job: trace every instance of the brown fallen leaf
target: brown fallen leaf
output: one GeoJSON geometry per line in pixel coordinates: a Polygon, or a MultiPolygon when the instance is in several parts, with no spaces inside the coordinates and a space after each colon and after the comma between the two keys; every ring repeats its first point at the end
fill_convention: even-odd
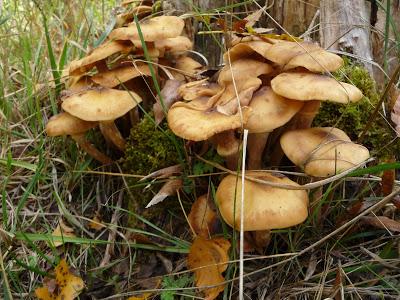
{"type": "Polygon", "coordinates": [[[400,222],[394,220],[384,216],[365,216],[361,218],[362,222],[375,227],[389,230],[395,232],[400,232],[400,222]]]}
{"type": "Polygon", "coordinates": [[[182,179],[171,179],[165,183],[159,191],[152,199],[147,205],[146,208],[148,208],[163,201],[163,200],[169,196],[175,195],[178,189],[182,188],[183,184],[183,183],[182,179]]]}
{"type": "Polygon", "coordinates": [[[151,293],[147,292],[139,296],[133,296],[128,298],[128,300],[146,300],[150,299],[151,295],[151,293]]]}
{"type": "Polygon", "coordinates": [[[157,95],[156,102],[153,106],[155,121],[157,125],[161,123],[165,116],[164,109],[164,107],[167,112],[174,102],[175,102],[180,99],[179,92],[179,88],[182,84],[182,82],[178,80],[172,79],[170,79],[165,82],[165,84],[160,93],[162,97],[164,106],[162,105],[160,100],[158,96],[157,95]]]}
{"type": "Polygon", "coordinates": [[[393,169],[389,170],[386,170],[383,172],[381,186],[383,196],[386,196],[390,194],[393,190],[395,178],[395,170],[393,169]]]}
{"type": "MultiPolygon", "coordinates": [[[[72,228],[68,226],[60,219],[59,223],[55,229],[52,234],[53,237],[77,237],[75,236],[73,228],[72,228]]],[[[64,242],[62,239],[61,241],[57,239],[58,240],[52,241],[52,243],[54,247],[58,247],[64,244],[64,242]]]]}
{"type": "Polygon", "coordinates": [[[182,173],[182,169],[180,165],[175,165],[171,166],[157,170],[145,176],[138,181],[144,181],[151,178],[158,178],[156,179],[166,178],[171,176],[175,174],[180,174],[182,173]]]}
{"type": "Polygon", "coordinates": [[[89,223],[88,226],[91,230],[92,229],[96,231],[99,231],[105,227],[105,226],[102,222],[98,215],[97,213],[89,223]]]}
{"type": "Polygon", "coordinates": [[[85,285],[81,278],[71,273],[67,263],[63,258],[55,268],[55,279],[48,279],[47,282],[45,280],[43,287],[37,288],[35,292],[37,298],[43,300],[70,300],[74,299],[79,296],[85,285]]]}
{"type": "Polygon", "coordinates": [[[219,294],[224,290],[225,286],[224,282],[225,280],[222,274],[226,269],[229,258],[228,251],[231,245],[229,241],[223,238],[206,239],[198,235],[190,248],[190,249],[187,261],[189,269],[192,269],[195,274],[195,278],[196,286],[203,291],[206,300],[212,300],[218,297],[219,294]],[[210,288],[203,288],[211,285],[218,285],[210,288]]]}
{"type": "Polygon", "coordinates": [[[197,198],[193,204],[190,212],[188,216],[189,221],[191,226],[196,234],[204,237],[208,237],[215,233],[218,221],[217,215],[213,206],[207,194],[206,194],[197,198]]]}

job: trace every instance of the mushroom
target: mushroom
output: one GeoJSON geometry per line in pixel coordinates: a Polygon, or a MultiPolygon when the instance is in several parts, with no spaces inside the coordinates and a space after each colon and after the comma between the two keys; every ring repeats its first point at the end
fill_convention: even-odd
{"type": "Polygon", "coordinates": [[[46,126],[45,130],[48,136],[52,137],[57,136],[69,135],[76,141],[79,146],[91,156],[98,161],[104,164],[109,164],[113,161],[107,156],[94,147],[91,143],[89,143],[85,137],[85,134],[88,130],[97,126],[98,122],[85,121],[80,119],[65,112],[62,112],[50,118],[46,126]]]}
{"type": "MultiPolygon", "coordinates": [[[[145,42],[153,42],[164,39],[169,38],[173,38],[178,36],[182,33],[184,26],[184,22],[181,18],[174,16],[160,16],[156,17],[147,19],[140,23],[140,27],[143,38],[145,42]]],[[[136,23],[130,23],[128,27],[123,27],[115,29],[109,34],[109,39],[114,40],[126,40],[137,41],[141,40],[139,34],[138,27],[137,29],[136,23]]]]}
{"type": "Polygon", "coordinates": [[[83,58],[79,60],[72,61],[69,65],[69,75],[80,75],[90,70],[97,64],[101,61],[105,59],[113,54],[120,52],[125,53],[129,53],[133,49],[133,45],[129,42],[119,41],[109,41],[94,49],[90,54],[83,58]]]}
{"type": "Polygon", "coordinates": [[[252,108],[252,113],[243,127],[249,130],[248,151],[248,169],[260,169],[262,164],[262,155],[270,132],[286,123],[300,110],[303,105],[303,103],[299,101],[291,100],[285,98],[274,93],[270,87],[264,86],[254,94],[249,106],[252,108]]]}
{"type": "Polygon", "coordinates": [[[318,127],[288,131],[281,136],[280,142],[283,150],[287,157],[297,166],[301,167],[305,173],[315,177],[328,177],[344,171],[353,167],[361,163],[369,158],[369,153],[368,149],[361,145],[353,143],[347,135],[340,129],[329,127],[318,127]]]}
{"type": "MultiPolygon", "coordinates": [[[[290,190],[273,187],[245,179],[244,186],[244,207],[243,218],[244,231],[249,231],[266,230],[284,228],[296,225],[303,222],[308,217],[308,196],[306,190],[290,190]]],[[[241,204],[240,206],[242,185],[241,181],[234,175],[227,175],[221,182],[218,187],[216,194],[216,199],[221,215],[226,223],[230,226],[239,230],[240,226],[241,204]]],[[[274,175],[264,172],[248,171],[245,176],[249,176],[274,183],[298,186],[298,184],[283,176],[274,175]]]]}
{"type": "Polygon", "coordinates": [[[255,54],[264,57],[271,46],[271,44],[261,40],[257,41],[253,41],[243,42],[237,44],[229,49],[225,52],[223,57],[225,62],[232,62],[245,57],[254,57],[255,54]]]}
{"type": "Polygon", "coordinates": [[[122,151],[125,149],[125,141],[115,124],[114,120],[122,116],[138,105],[142,100],[137,94],[131,91],[122,91],[108,88],[96,87],[68,97],[63,101],[62,106],[63,109],[72,115],[86,121],[99,121],[100,129],[107,140],[108,138],[116,147],[122,151]]]}
{"type": "Polygon", "coordinates": [[[228,130],[219,133],[212,137],[212,139],[216,144],[216,149],[218,154],[225,159],[227,167],[232,170],[237,170],[239,155],[241,144],[240,140],[236,138],[235,134],[235,130],[228,130]]]}

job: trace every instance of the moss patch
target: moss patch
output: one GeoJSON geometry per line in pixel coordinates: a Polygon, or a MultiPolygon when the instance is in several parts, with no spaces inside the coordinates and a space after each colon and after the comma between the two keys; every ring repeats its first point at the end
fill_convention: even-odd
{"type": "MultiPolygon", "coordinates": [[[[357,140],[365,125],[367,124],[376,104],[379,102],[380,96],[377,90],[375,82],[371,77],[366,69],[345,58],[345,65],[338,71],[333,74],[339,81],[351,83],[358,87],[362,91],[364,96],[362,100],[358,102],[345,105],[340,105],[327,102],[323,103],[319,113],[313,122],[313,126],[333,126],[341,129],[345,131],[353,141],[357,140]]],[[[391,129],[380,114],[373,122],[362,143],[370,150],[372,156],[376,157],[381,160],[385,160],[395,154],[398,156],[400,152],[400,144],[398,140],[393,142],[394,136],[391,129]]]]}

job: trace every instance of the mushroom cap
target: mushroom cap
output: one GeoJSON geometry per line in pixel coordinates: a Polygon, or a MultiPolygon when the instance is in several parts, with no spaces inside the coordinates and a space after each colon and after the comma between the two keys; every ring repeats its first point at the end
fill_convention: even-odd
{"type": "Polygon", "coordinates": [[[183,52],[192,49],[193,45],[193,44],[190,39],[184,36],[178,36],[176,37],[168,38],[160,40],[156,40],[154,43],[155,48],[160,50],[162,52],[170,52],[174,53],[179,52],[183,52]]]}
{"type": "Polygon", "coordinates": [[[232,155],[237,154],[240,146],[241,145],[241,141],[235,137],[235,131],[233,130],[229,130],[217,134],[212,138],[217,144],[217,152],[220,156],[224,157],[228,157],[232,155]]]}
{"type": "Polygon", "coordinates": [[[81,134],[86,132],[90,129],[95,127],[99,124],[97,122],[93,122],[82,120],[65,112],[63,112],[58,114],[51,117],[46,125],[45,131],[48,136],[53,136],[72,135],[81,134]]]}
{"type": "Polygon", "coordinates": [[[270,132],[276,128],[280,127],[286,123],[302,108],[303,104],[301,101],[290,100],[275,94],[270,87],[264,86],[254,94],[249,106],[252,108],[252,113],[244,126],[251,133],[259,133],[270,132]]]}
{"type": "Polygon", "coordinates": [[[298,67],[303,67],[313,72],[324,72],[328,71],[330,72],[337,71],[341,67],[342,67],[344,63],[343,59],[339,56],[333,53],[331,53],[323,49],[308,52],[297,55],[290,59],[284,67],[284,71],[298,67]]]}
{"type": "Polygon", "coordinates": [[[290,60],[296,56],[312,51],[321,50],[321,48],[317,44],[309,42],[293,42],[282,40],[274,40],[275,43],[271,45],[271,46],[265,54],[265,57],[269,60],[277,64],[282,65],[286,65],[290,60]]]}
{"type": "Polygon", "coordinates": [[[88,71],[94,67],[96,62],[100,61],[107,58],[113,54],[120,52],[125,53],[129,53],[133,49],[133,45],[129,42],[130,43],[119,41],[109,41],[94,49],[90,54],[83,58],[79,60],[72,61],[69,65],[69,75],[79,75],[84,73],[88,71]]]}
{"type": "MultiPolygon", "coordinates": [[[[245,179],[244,188],[244,231],[266,230],[284,228],[296,225],[303,222],[308,217],[308,196],[306,190],[290,190],[282,189],[255,182],[245,179]]],[[[233,175],[228,175],[223,179],[218,187],[216,194],[216,200],[221,214],[225,222],[229,225],[239,230],[240,226],[241,202],[241,193],[242,187],[241,180],[237,180],[237,176],[233,175]]],[[[292,186],[298,186],[298,184],[283,176],[279,177],[265,172],[255,172],[249,171],[246,175],[274,183],[294,185],[292,186]]]]}
{"type": "Polygon", "coordinates": [[[335,79],[328,76],[304,72],[296,72],[294,73],[282,73],[271,80],[271,86],[274,92],[282,96],[290,99],[303,101],[316,100],[329,101],[346,104],[347,103],[360,101],[363,95],[361,91],[356,87],[350,84],[336,81],[335,79]]]}
{"type": "Polygon", "coordinates": [[[189,82],[180,86],[179,89],[179,93],[182,98],[189,101],[204,96],[212,96],[216,94],[224,88],[220,86],[216,83],[209,82],[206,78],[201,80],[189,82]]]}
{"type": "Polygon", "coordinates": [[[62,104],[63,109],[72,115],[87,121],[112,121],[122,116],[143,100],[136,94],[137,93],[106,88],[101,88],[97,87],[80,93],[77,93],[65,99],[62,104]]]}
{"type": "Polygon", "coordinates": [[[269,64],[258,61],[253,59],[243,58],[244,59],[239,59],[233,62],[229,65],[224,66],[219,75],[218,79],[218,83],[222,85],[226,82],[232,82],[234,79],[237,83],[244,79],[251,77],[257,77],[264,74],[268,74],[272,72],[273,68],[269,64]]]}
{"type": "Polygon", "coordinates": [[[256,53],[264,57],[271,46],[271,44],[261,40],[260,41],[256,41],[242,42],[237,44],[231,48],[226,52],[225,52],[223,57],[225,62],[231,61],[232,62],[241,58],[253,56],[256,53]]]}
{"type": "MultiPolygon", "coordinates": [[[[214,110],[203,111],[196,108],[192,109],[191,106],[196,104],[196,100],[189,103],[178,102],[173,105],[168,112],[168,124],[170,129],[178,136],[188,140],[197,141],[205,140],[220,132],[241,127],[242,121],[240,114],[238,112],[234,115],[226,115],[214,110]]],[[[249,107],[243,107],[242,111],[243,115],[243,122],[246,122],[251,110],[249,107]]]]}
{"type": "MultiPolygon", "coordinates": [[[[181,18],[174,16],[160,16],[156,17],[147,19],[140,23],[141,32],[142,32],[144,41],[149,42],[160,40],[168,38],[173,38],[178,36],[182,33],[184,26],[184,22],[181,18]]],[[[136,23],[130,23],[128,27],[123,27],[115,29],[110,33],[109,38],[112,40],[140,40],[138,29],[136,26],[136,23]]]]}
{"type": "Polygon", "coordinates": [[[93,76],[92,75],[92,80],[96,83],[104,87],[112,88],[131,79],[141,76],[149,76],[151,75],[149,67],[147,64],[137,64],[137,66],[133,66],[131,65],[118,67],[114,69],[99,73],[93,76]]]}
{"type": "Polygon", "coordinates": [[[329,127],[317,127],[315,128],[301,129],[289,131],[282,135],[280,141],[282,148],[285,154],[294,164],[303,168],[306,173],[312,176],[321,177],[325,177],[337,174],[357,165],[369,158],[369,151],[364,146],[352,143],[349,137],[340,129],[329,127]]]}

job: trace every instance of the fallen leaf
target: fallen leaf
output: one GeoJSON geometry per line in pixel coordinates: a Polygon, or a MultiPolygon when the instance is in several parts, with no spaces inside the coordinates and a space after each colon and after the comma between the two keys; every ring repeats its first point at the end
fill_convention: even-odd
{"type": "Polygon", "coordinates": [[[382,192],[383,196],[386,196],[390,194],[393,190],[395,178],[395,170],[393,169],[389,170],[386,170],[383,172],[381,186],[382,184],[382,192]]]}
{"type": "Polygon", "coordinates": [[[153,106],[153,109],[156,125],[160,124],[163,119],[165,118],[165,114],[172,105],[174,102],[178,101],[180,97],[179,94],[179,88],[182,84],[182,82],[178,80],[172,79],[170,79],[165,82],[165,84],[160,93],[162,97],[163,101],[163,106],[158,96],[156,98],[156,102],[153,106]],[[165,108],[166,112],[163,112],[165,108]]]}
{"type": "Polygon", "coordinates": [[[225,280],[222,274],[226,269],[229,258],[228,251],[231,245],[229,241],[223,238],[216,238],[208,240],[201,236],[197,236],[190,249],[187,261],[189,267],[195,274],[195,280],[196,286],[204,292],[206,300],[213,300],[224,290],[225,286],[224,282],[225,280]],[[211,285],[216,287],[204,288],[207,286],[211,286],[211,285]]]}
{"type": "Polygon", "coordinates": [[[315,252],[312,252],[306,272],[305,276],[304,281],[308,281],[311,278],[315,271],[318,263],[318,260],[315,254],[315,252]]]}
{"type": "Polygon", "coordinates": [[[95,215],[91,221],[89,222],[88,227],[93,230],[98,231],[104,228],[105,226],[100,219],[98,215],[95,215]]]}
{"type": "Polygon", "coordinates": [[[255,23],[259,21],[260,18],[263,14],[266,8],[266,6],[265,6],[261,8],[252,13],[243,19],[247,21],[247,26],[251,27],[255,25],[255,23]]]}
{"type": "Polygon", "coordinates": [[[171,176],[175,174],[180,174],[182,171],[182,169],[180,165],[173,165],[153,172],[140,179],[139,181],[144,181],[151,178],[157,178],[157,179],[170,177],[171,176]]]}
{"type": "Polygon", "coordinates": [[[80,277],[76,276],[70,272],[67,262],[63,258],[55,268],[55,279],[50,279],[44,282],[43,287],[38,288],[34,291],[38,299],[45,300],[70,300],[74,299],[79,296],[85,285],[83,281],[80,277]]]}
{"type": "Polygon", "coordinates": [[[148,300],[150,298],[151,294],[152,293],[146,292],[148,293],[143,293],[142,295],[138,296],[133,296],[128,298],[128,300],[148,300]]]}
{"type": "Polygon", "coordinates": [[[191,226],[196,234],[204,237],[208,237],[214,233],[216,229],[218,220],[217,215],[215,211],[211,205],[211,201],[209,201],[209,197],[205,194],[197,198],[193,204],[190,212],[188,216],[189,221],[191,226]]]}
{"type": "MultiPolygon", "coordinates": [[[[59,223],[55,229],[52,234],[53,237],[77,237],[75,236],[73,228],[72,228],[68,226],[60,219],[59,223]]],[[[54,247],[58,247],[64,244],[64,242],[62,239],[61,241],[57,240],[56,241],[52,241],[52,245],[53,243],[54,247]]]]}
{"type": "Polygon", "coordinates": [[[389,230],[395,232],[400,232],[400,222],[398,222],[394,220],[384,216],[365,216],[361,218],[362,222],[375,227],[389,230]]]}
{"type": "Polygon", "coordinates": [[[174,196],[178,189],[182,188],[184,182],[180,179],[171,179],[165,183],[159,191],[152,199],[147,205],[146,208],[148,208],[163,201],[163,200],[169,196],[173,195],[174,196]]]}

